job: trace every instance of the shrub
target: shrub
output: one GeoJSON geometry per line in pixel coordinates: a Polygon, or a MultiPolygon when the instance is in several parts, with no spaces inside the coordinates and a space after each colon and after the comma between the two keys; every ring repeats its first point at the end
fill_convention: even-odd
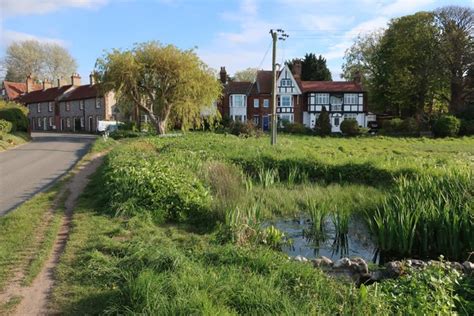
{"type": "Polygon", "coordinates": [[[460,120],[457,118],[453,116],[449,115],[444,115],[437,119],[434,123],[433,128],[433,132],[436,137],[453,137],[457,135],[459,131],[460,127],[460,120]]]}
{"type": "Polygon", "coordinates": [[[12,123],[3,119],[0,119],[0,134],[10,133],[12,129],[12,123]]]}
{"type": "Polygon", "coordinates": [[[404,119],[401,125],[402,132],[413,134],[417,133],[419,130],[419,125],[416,119],[412,117],[411,117],[404,119]]]}
{"type": "Polygon", "coordinates": [[[385,133],[398,133],[402,131],[403,121],[402,119],[398,118],[394,118],[394,119],[383,121],[382,126],[382,128],[385,133]]]}
{"type": "Polygon", "coordinates": [[[472,120],[461,120],[460,130],[459,131],[459,135],[465,136],[469,136],[474,135],[474,119],[472,120]]]}
{"type": "Polygon", "coordinates": [[[297,123],[291,123],[287,121],[285,123],[284,121],[283,127],[280,131],[292,134],[311,134],[312,132],[312,130],[304,125],[305,124],[297,123]]]}
{"type": "Polygon", "coordinates": [[[360,134],[360,129],[358,123],[355,119],[347,119],[343,120],[340,127],[342,132],[344,135],[353,136],[360,134]]]}
{"type": "Polygon", "coordinates": [[[315,129],[318,134],[322,136],[326,136],[331,134],[331,126],[330,121],[329,114],[324,106],[323,106],[322,110],[317,120],[315,125],[315,129]]]}
{"type": "Polygon", "coordinates": [[[110,133],[110,137],[116,140],[126,138],[134,138],[139,137],[144,135],[146,135],[142,133],[137,131],[129,130],[122,130],[120,129],[110,133]]]}
{"type": "Polygon", "coordinates": [[[0,101],[0,119],[8,121],[12,123],[11,132],[21,131],[27,131],[28,127],[28,109],[23,105],[11,102],[0,101]]]}
{"type": "Polygon", "coordinates": [[[244,122],[235,121],[230,124],[229,132],[234,135],[239,136],[249,137],[254,136],[260,136],[262,132],[251,122],[250,121],[244,122]]]}

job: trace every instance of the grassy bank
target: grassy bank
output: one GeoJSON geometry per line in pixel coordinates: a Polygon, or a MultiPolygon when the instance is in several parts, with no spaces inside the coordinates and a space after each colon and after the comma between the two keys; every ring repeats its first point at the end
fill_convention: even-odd
{"type": "Polygon", "coordinates": [[[30,141],[31,139],[27,133],[19,132],[14,132],[16,133],[0,134],[0,151],[6,150],[13,147],[23,144],[30,141]]]}
{"type": "MultiPolygon", "coordinates": [[[[459,275],[441,267],[436,267],[396,282],[357,288],[352,283],[331,279],[311,266],[291,261],[277,249],[282,241],[281,231],[260,226],[263,220],[274,217],[289,217],[304,213],[315,223],[323,221],[325,216],[332,216],[339,233],[346,231],[352,215],[365,216],[369,221],[383,209],[390,213],[391,198],[396,200],[400,177],[411,183],[420,182],[420,177],[430,177],[451,185],[457,180],[449,178],[453,170],[472,170],[474,139],[394,139],[385,137],[352,139],[282,136],[275,148],[270,147],[267,139],[243,139],[227,135],[195,133],[176,138],[141,138],[124,142],[112,150],[82,197],[75,214],[73,231],[60,265],[58,285],[53,296],[55,310],[67,314],[101,313],[190,314],[382,314],[400,313],[429,314],[441,310],[447,313],[462,312],[465,307],[458,295],[458,284],[471,284],[459,275]]],[[[468,177],[466,188],[452,200],[463,206],[472,201],[472,186],[468,177]]],[[[469,207],[466,215],[449,206],[450,201],[444,208],[461,216],[469,228],[469,207]]],[[[466,285],[463,292],[470,293],[470,287],[466,285]]]]}

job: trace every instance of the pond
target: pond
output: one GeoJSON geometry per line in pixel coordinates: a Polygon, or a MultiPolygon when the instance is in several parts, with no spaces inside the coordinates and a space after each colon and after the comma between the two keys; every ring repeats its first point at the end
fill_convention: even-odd
{"type": "Polygon", "coordinates": [[[350,220],[348,233],[341,235],[337,234],[335,226],[331,218],[327,218],[324,223],[324,233],[317,238],[311,232],[312,225],[308,217],[303,216],[293,219],[279,219],[265,222],[264,226],[268,227],[272,225],[282,231],[291,242],[291,245],[286,245],[282,247],[282,251],[291,256],[301,255],[309,259],[325,256],[333,260],[339,259],[343,257],[360,257],[367,261],[378,263],[376,244],[371,238],[369,233],[363,221],[355,217],[350,220]]]}

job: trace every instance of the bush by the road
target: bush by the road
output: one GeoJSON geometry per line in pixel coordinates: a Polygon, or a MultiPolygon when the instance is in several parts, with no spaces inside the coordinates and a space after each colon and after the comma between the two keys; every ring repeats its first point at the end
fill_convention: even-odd
{"type": "Polygon", "coordinates": [[[12,123],[11,132],[21,131],[27,131],[28,127],[28,109],[24,106],[20,104],[13,102],[0,101],[0,119],[8,121],[12,123]]]}
{"type": "Polygon", "coordinates": [[[360,134],[360,129],[358,123],[355,119],[346,119],[344,120],[343,120],[340,127],[343,134],[349,136],[355,136],[359,134],[360,134]]]}
{"type": "Polygon", "coordinates": [[[12,123],[3,119],[0,119],[0,134],[10,133],[10,132],[12,128],[12,123]]]}

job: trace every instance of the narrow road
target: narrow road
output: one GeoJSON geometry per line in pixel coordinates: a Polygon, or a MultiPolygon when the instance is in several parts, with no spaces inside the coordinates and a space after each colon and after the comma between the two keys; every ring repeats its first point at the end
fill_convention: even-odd
{"type": "Polygon", "coordinates": [[[89,147],[97,136],[91,135],[67,134],[37,133],[32,133],[33,141],[29,143],[7,151],[0,152],[0,216],[4,215],[37,193],[47,188],[74,166],[76,162],[82,158],[87,152],[89,147]]]}

